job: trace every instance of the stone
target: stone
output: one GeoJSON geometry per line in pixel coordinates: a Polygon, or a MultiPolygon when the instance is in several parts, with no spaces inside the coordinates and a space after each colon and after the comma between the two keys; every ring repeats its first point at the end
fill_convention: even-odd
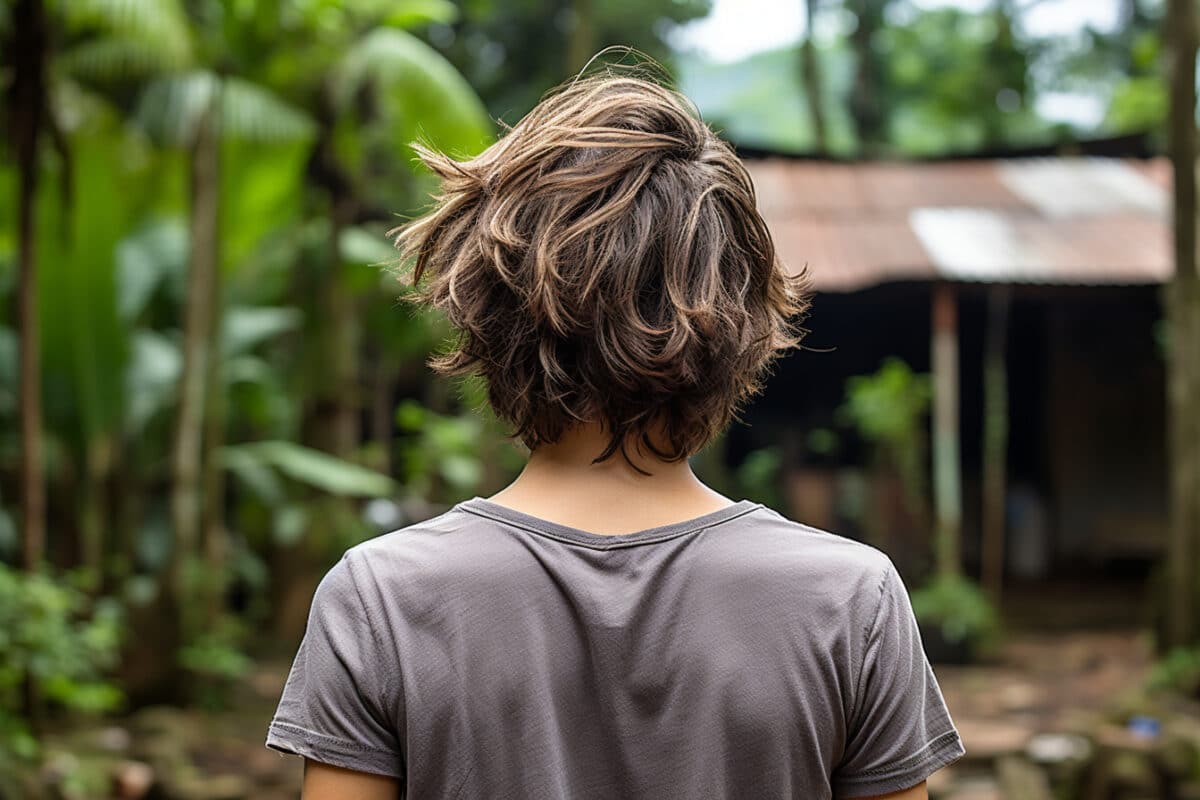
{"type": "Polygon", "coordinates": [[[1021,754],[1034,732],[1029,726],[1010,722],[976,719],[962,719],[957,725],[966,750],[965,762],[991,762],[1003,755],[1021,754]]]}
{"type": "Polygon", "coordinates": [[[252,789],[248,780],[238,775],[224,774],[225,775],[197,776],[179,782],[169,788],[166,795],[169,800],[243,800],[252,796],[252,789]]]}
{"type": "Polygon", "coordinates": [[[132,737],[128,730],[119,726],[109,726],[96,731],[94,735],[95,746],[100,750],[111,753],[123,753],[128,751],[132,741],[132,737]]]}
{"type": "Polygon", "coordinates": [[[129,760],[116,763],[113,768],[113,796],[119,800],[140,800],[148,795],[156,780],[155,772],[151,766],[143,762],[129,760]]]}
{"type": "Polygon", "coordinates": [[[1025,800],[1054,800],[1048,778],[1043,771],[1029,761],[1019,757],[1008,756],[1000,759],[996,767],[999,784],[1004,797],[1025,800]]]}
{"type": "Polygon", "coordinates": [[[1038,707],[1042,701],[1042,693],[1033,685],[1026,683],[1014,683],[1006,686],[1000,690],[999,697],[1000,708],[1005,711],[1021,711],[1038,707]]]}
{"type": "Polygon", "coordinates": [[[960,782],[946,793],[941,796],[942,800],[1006,800],[996,782],[988,778],[973,778],[960,782]]]}
{"type": "Polygon", "coordinates": [[[1092,752],[1092,746],[1086,738],[1077,734],[1063,733],[1041,733],[1033,736],[1026,744],[1025,753],[1033,762],[1044,764],[1056,764],[1064,762],[1086,760],[1092,752]]]}

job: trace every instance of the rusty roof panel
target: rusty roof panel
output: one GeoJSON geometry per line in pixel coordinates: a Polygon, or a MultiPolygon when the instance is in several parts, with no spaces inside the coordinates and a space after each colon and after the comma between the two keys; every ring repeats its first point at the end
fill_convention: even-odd
{"type": "Polygon", "coordinates": [[[905,212],[915,206],[975,206],[1019,208],[1027,205],[1002,182],[992,162],[913,163],[887,162],[855,164],[813,161],[789,161],[776,159],[748,163],[758,191],[760,209],[771,215],[867,213],[905,212]]]}
{"type": "Polygon", "coordinates": [[[915,209],[910,221],[917,235],[935,262],[939,276],[955,280],[995,282],[1022,282],[1064,284],[1155,283],[1169,279],[1169,247],[1164,226],[1157,220],[1138,214],[1127,214],[1051,219],[1027,215],[1009,215],[985,209],[915,209]]]}
{"type": "Polygon", "coordinates": [[[817,290],[850,291],[890,281],[935,279],[1072,284],[1107,284],[1163,282],[1171,275],[1168,218],[1170,171],[1167,162],[1085,158],[1038,159],[915,163],[848,163],[772,160],[747,163],[758,191],[759,206],[775,237],[781,258],[793,272],[807,263],[817,290]]]}
{"type": "Polygon", "coordinates": [[[794,274],[806,266],[816,289],[828,291],[852,291],[869,287],[879,282],[879,276],[884,273],[892,280],[929,280],[938,276],[929,256],[905,220],[876,218],[862,220],[797,218],[771,226],[777,247],[788,270],[794,274]]]}
{"type": "Polygon", "coordinates": [[[1141,212],[1156,216],[1165,215],[1167,196],[1160,187],[1140,171],[1119,160],[1104,158],[1040,158],[998,163],[997,170],[1003,182],[1045,217],[1061,217],[1126,212],[1141,212]]]}

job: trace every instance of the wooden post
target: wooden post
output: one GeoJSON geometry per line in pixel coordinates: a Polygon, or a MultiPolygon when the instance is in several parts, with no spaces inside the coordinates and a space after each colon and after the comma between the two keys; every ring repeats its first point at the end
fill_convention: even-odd
{"type": "Polygon", "coordinates": [[[984,411],[982,453],[983,499],[982,530],[982,584],[995,602],[999,602],[1002,588],[1005,553],[1005,511],[1009,414],[1008,381],[1006,360],[1011,287],[1004,285],[989,287],[987,328],[984,359],[984,411]]]}
{"type": "Polygon", "coordinates": [[[934,286],[932,306],[932,349],[934,425],[933,437],[934,491],[936,525],[935,546],[935,563],[938,574],[945,577],[955,576],[961,573],[961,494],[959,412],[959,386],[957,300],[955,286],[939,282],[934,286]]]}
{"type": "Polygon", "coordinates": [[[1195,0],[1171,0],[1166,8],[1164,37],[1169,58],[1168,80],[1170,101],[1169,150],[1173,167],[1173,215],[1175,276],[1165,292],[1170,335],[1168,362],[1168,402],[1170,493],[1171,516],[1166,561],[1167,579],[1165,649],[1195,644],[1200,633],[1197,615],[1200,548],[1200,275],[1197,256],[1197,193],[1196,174],[1197,148],[1195,68],[1198,48],[1195,0]]]}

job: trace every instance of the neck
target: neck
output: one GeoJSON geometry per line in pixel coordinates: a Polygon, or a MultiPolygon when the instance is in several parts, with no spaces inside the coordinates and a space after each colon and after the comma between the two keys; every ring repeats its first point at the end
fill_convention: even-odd
{"type": "Polygon", "coordinates": [[[687,461],[666,462],[631,444],[626,449],[629,461],[618,452],[603,462],[592,463],[607,447],[609,438],[600,425],[579,425],[553,444],[540,446],[532,452],[525,468],[513,483],[490,499],[501,504],[547,519],[599,533],[619,533],[640,530],[701,515],[728,505],[731,501],[705,486],[695,475],[687,461]]]}

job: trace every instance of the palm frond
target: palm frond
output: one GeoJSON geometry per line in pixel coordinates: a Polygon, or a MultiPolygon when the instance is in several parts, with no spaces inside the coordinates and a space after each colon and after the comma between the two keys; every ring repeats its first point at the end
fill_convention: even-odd
{"type": "Polygon", "coordinates": [[[146,89],[139,104],[137,119],[151,136],[162,142],[179,145],[192,141],[200,122],[214,103],[218,103],[221,136],[259,142],[275,143],[303,139],[313,134],[314,125],[307,115],[265,88],[238,78],[222,78],[209,71],[193,71],[154,80],[146,89]]]}
{"type": "Polygon", "coordinates": [[[185,11],[179,0],[58,0],[58,9],[70,28],[100,27],[120,37],[140,39],[152,43],[157,48],[174,53],[179,60],[186,61],[192,57],[192,35],[185,11]]]}
{"type": "Polygon", "coordinates": [[[168,47],[164,47],[150,39],[117,34],[85,41],[63,52],[56,61],[57,66],[72,76],[93,80],[109,81],[143,77],[183,67],[186,63],[185,55],[181,51],[168,47]]]}
{"type": "Polygon", "coordinates": [[[159,78],[149,84],[141,96],[135,116],[136,121],[155,140],[167,144],[184,145],[193,141],[199,124],[214,102],[218,91],[219,82],[217,76],[211,72],[198,70],[159,78]]]}
{"type": "Polygon", "coordinates": [[[444,56],[412,34],[393,28],[378,28],[369,32],[355,45],[335,68],[332,84],[335,103],[341,108],[348,108],[356,95],[366,87],[374,91],[393,117],[388,124],[397,125],[396,130],[426,138],[439,147],[472,152],[482,147],[492,137],[493,127],[481,100],[467,81],[444,56]]]}
{"type": "Polygon", "coordinates": [[[238,78],[224,79],[222,90],[221,121],[223,135],[258,142],[277,142],[294,141],[307,138],[315,132],[315,125],[307,114],[264,87],[238,78]]]}

